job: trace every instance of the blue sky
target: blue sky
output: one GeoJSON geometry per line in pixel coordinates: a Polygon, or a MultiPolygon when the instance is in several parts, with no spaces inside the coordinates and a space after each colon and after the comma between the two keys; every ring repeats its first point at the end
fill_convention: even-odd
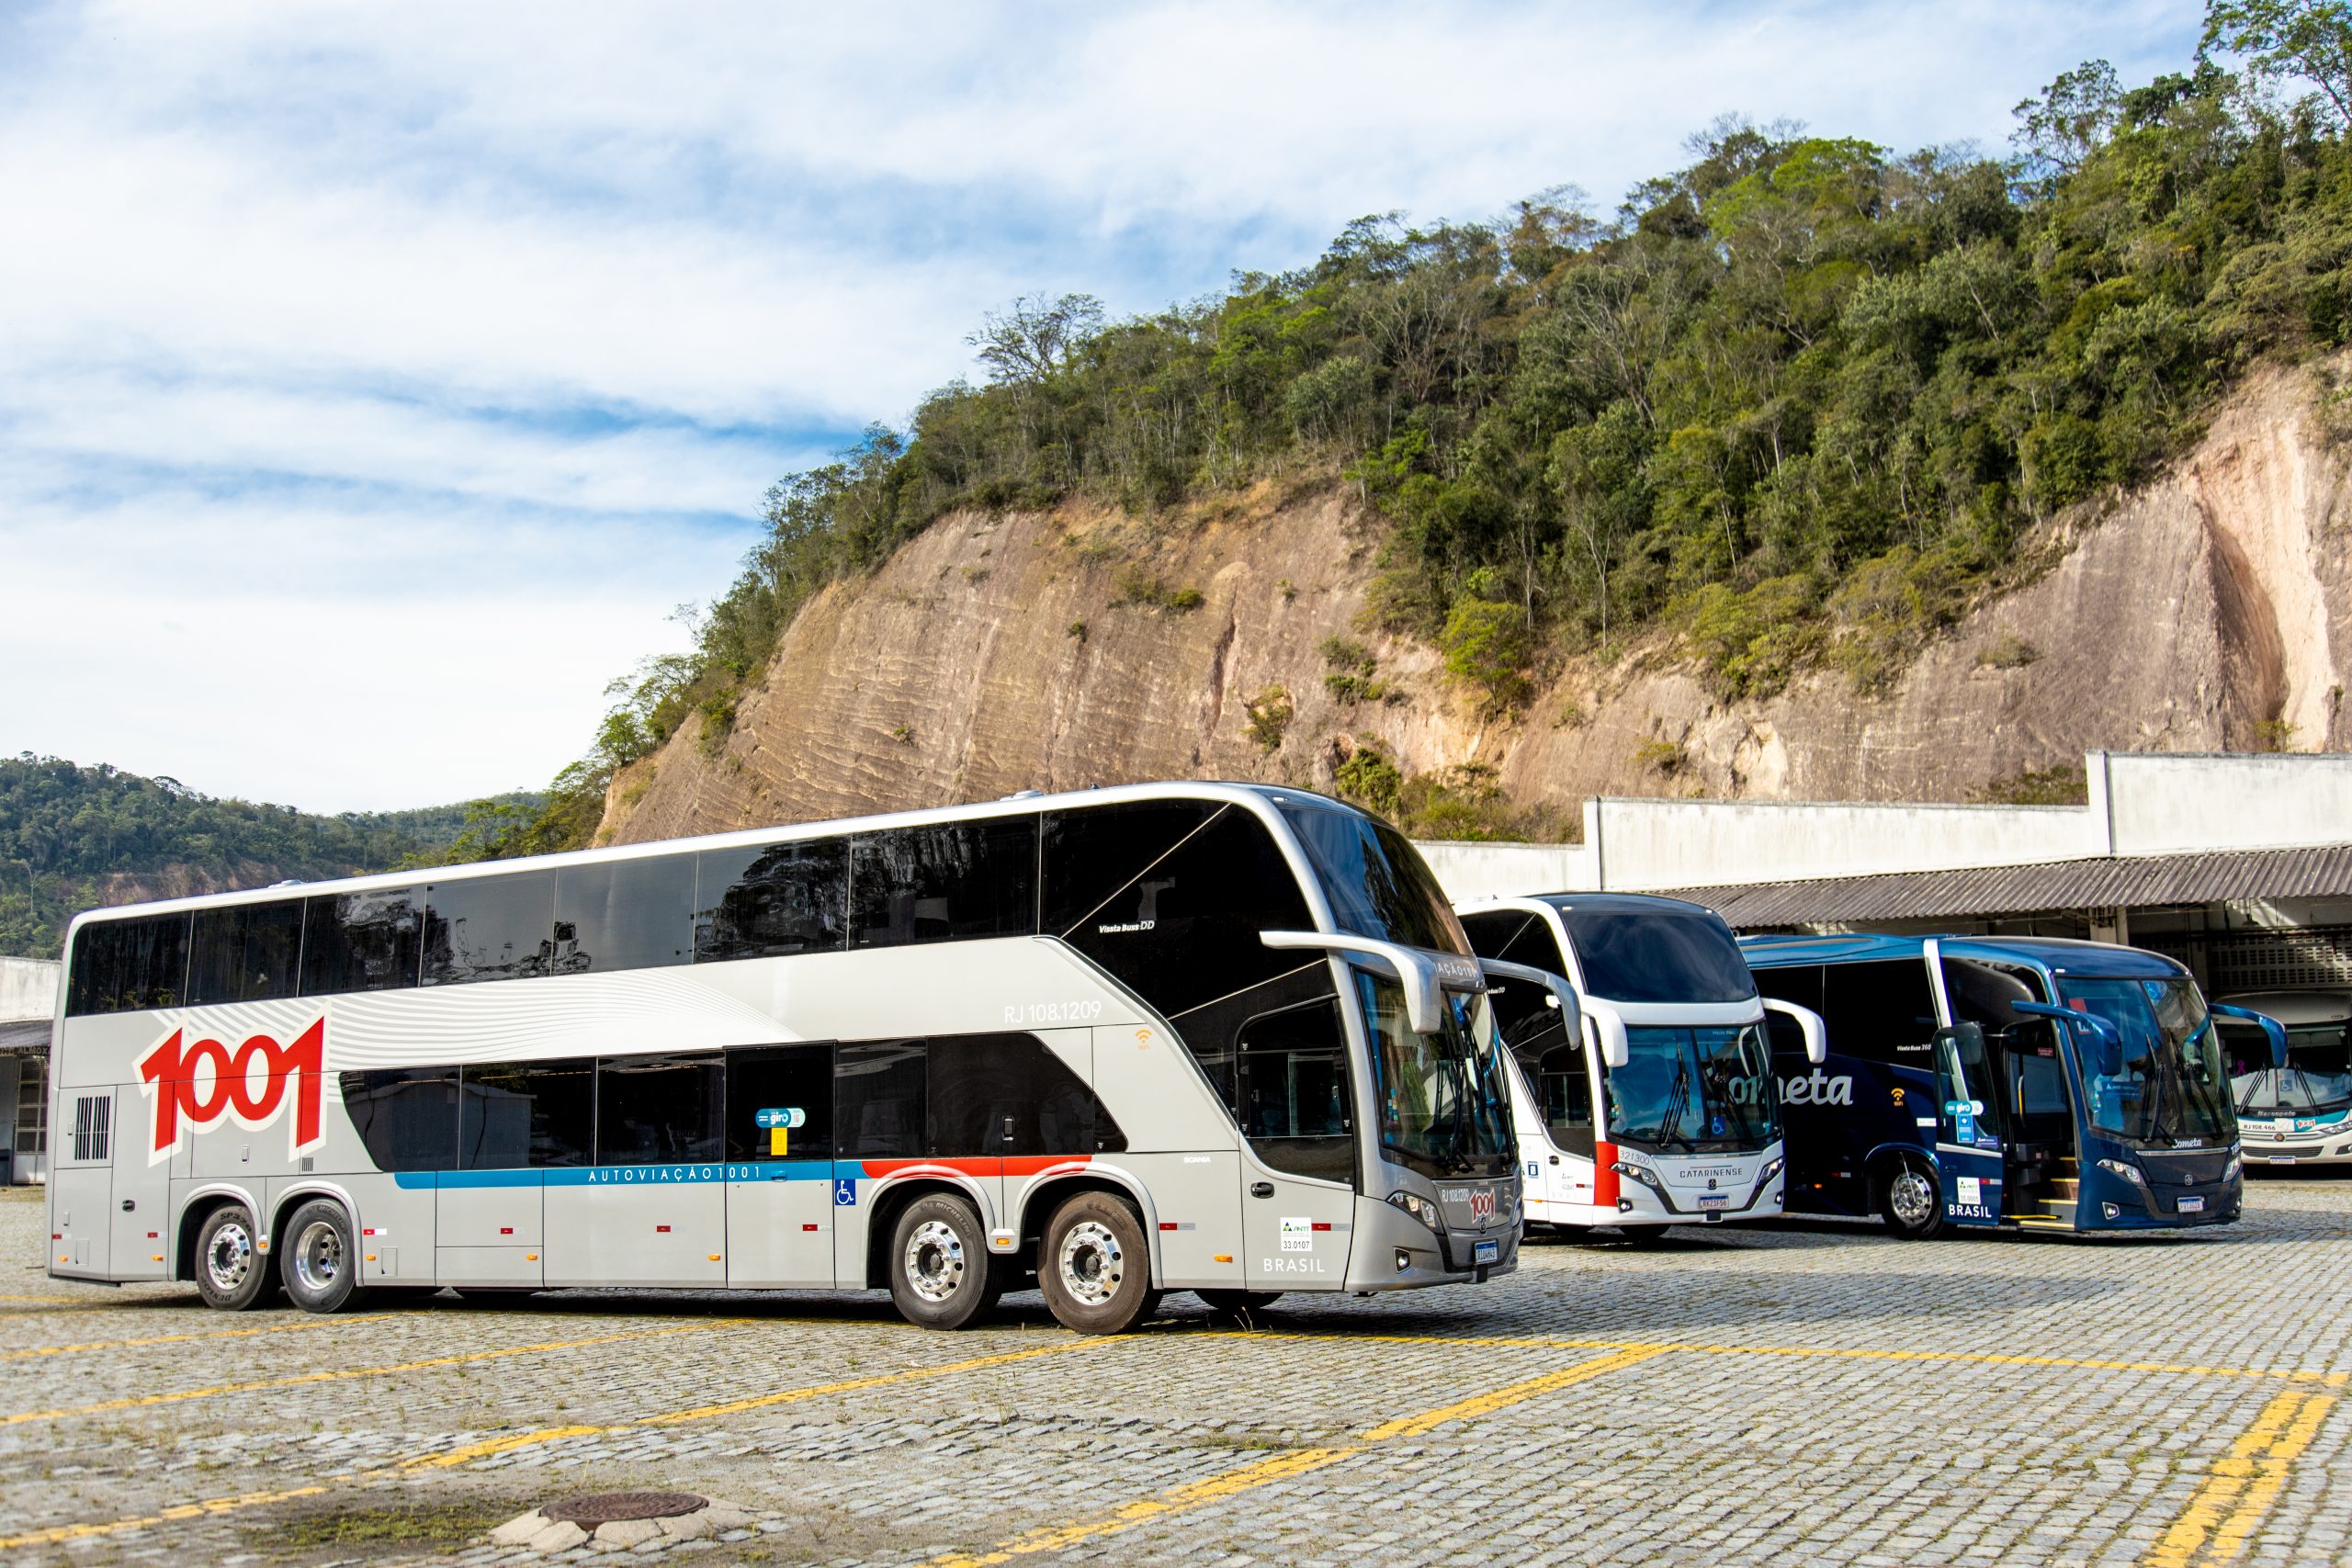
{"type": "Polygon", "coordinates": [[[323,5],[0,6],[0,746],[171,774],[199,789],[337,810],[424,804],[542,783],[585,744],[610,678],[684,639],[671,612],[725,588],[768,485],[972,367],[964,337],[984,312],[1025,291],[1088,290],[1124,313],[1217,290],[1232,268],[1293,266],[1364,212],[1479,220],[1541,188],[1573,182],[1606,209],[1638,178],[1676,166],[1686,136],[1728,109],[1907,148],[1967,141],[1999,151],[2015,101],[2084,57],[2104,54],[2131,81],[2188,62],[2202,10],[2195,3],[1655,6],[1243,5],[874,6],[323,5]]]}

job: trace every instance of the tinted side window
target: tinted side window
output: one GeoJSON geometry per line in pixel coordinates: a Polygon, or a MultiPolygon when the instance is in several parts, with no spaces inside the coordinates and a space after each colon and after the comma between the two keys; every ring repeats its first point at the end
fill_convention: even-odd
{"type": "Polygon", "coordinates": [[[600,1164],[651,1164],[719,1159],[726,1145],[721,1113],[725,1070],[718,1054],[692,1055],[651,1055],[603,1058],[598,1064],[596,1161],[600,1164]]]}
{"type": "Polygon", "coordinates": [[[847,944],[848,852],[846,840],[829,840],[704,852],[697,858],[697,892],[694,926],[694,958],[703,962],[842,950],[847,944]]]}
{"type": "Polygon", "coordinates": [[[339,1076],[344,1104],[375,1167],[381,1171],[440,1170],[457,1168],[459,1134],[459,1071],[456,1066],[347,1071],[339,1076]]]}
{"type": "Polygon", "coordinates": [[[187,998],[193,1005],[277,998],[295,995],[303,925],[303,902],[290,901],[277,904],[232,906],[198,911],[194,917],[187,998]]]}
{"type": "Polygon", "coordinates": [[[1340,1181],[1352,1181],[1355,1168],[1352,1111],[1343,1021],[1336,999],[1329,998],[1253,1016],[1243,1024],[1237,1038],[1237,1119],[1258,1157],[1279,1170],[1340,1181]]]}
{"type": "Polygon", "coordinates": [[[1926,964],[1918,959],[1851,963],[1824,966],[1822,1011],[1830,1051],[1871,1062],[1933,1070],[1932,1041],[1936,1026],[1935,1003],[1926,964]]]}
{"type": "Polygon", "coordinates": [[[300,990],[306,996],[410,987],[418,984],[423,927],[421,889],[397,889],[311,897],[306,900],[300,990]]]}
{"type": "Polygon", "coordinates": [[[934,1039],[929,1043],[931,1154],[941,1156],[1062,1155],[1093,1152],[1096,1109],[1091,1089],[1041,1041],[1028,1034],[993,1034],[934,1039]]]}
{"type": "Polygon", "coordinates": [[[1045,819],[1045,932],[1069,942],[1168,1017],[1298,967],[1298,954],[1267,949],[1258,938],[1263,931],[1312,929],[1306,897],[1264,824],[1241,807],[1209,801],[1156,801],[1053,813],[1045,819]]]}
{"type": "Polygon", "coordinates": [[[526,977],[549,972],[553,953],[554,874],[545,872],[485,877],[427,886],[423,983],[427,986],[526,977]]]}
{"type": "Polygon", "coordinates": [[[1547,923],[1538,915],[1516,910],[1499,910],[1463,917],[1462,923],[1476,953],[1479,957],[1524,964],[1566,976],[1569,973],[1547,923]]]}
{"type": "MultiPolygon", "coordinates": [[[[1763,997],[1790,1002],[1818,1013],[1823,1011],[1824,968],[1816,964],[1781,967],[1759,967],[1753,970],[1757,987],[1763,997]]],[[[1835,1053],[1843,1049],[1833,1037],[1827,1048],[1835,1053]]]]}
{"type": "Polygon", "coordinates": [[[564,1059],[508,1066],[468,1066],[462,1069],[459,1167],[467,1169],[584,1166],[594,1161],[595,1077],[592,1060],[564,1059]]]}
{"type": "Polygon", "coordinates": [[[1755,983],[1728,925],[1710,912],[1631,912],[1605,908],[1590,912],[1566,905],[1562,911],[1589,995],[1634,1002],[1691,1001],[1714,1003],[1745,1000],[1756,995],[1755,983]]]}
{"type": "Polygon", "coordinates": [[[187,913],[141,919],[101,921],[85,925],[77,937],[68,989],[68,1013],[99,1013],[178,1006],[184,997],[191,918],[187,913]]]}
{"type": "Polygon", "coordinates": [[[854,946],[866,947],[1032,933],[1036,930],[1037,820],[1032,817],[944,824],[867,835],[852,840],[852,930],[854,946]]]}
{"type": "Polygon", "coordinates": [[[736,1161],[782,1159],[831,1159],[833,1148],[834,1048],[827,1043],[732,1049],[726,1054],[726,1158],[736,1161]],[[764,1112],[802,1111],[805,1123],[797,1129],[762,1125],[764,1112]]]}
{"type": "Polygon", "coordinates": [[[563,869],[556,875],[554,973],[608,972],[687,963],[694,897],[695,858],[685,854],[648,859],[616,861],[563,869]]]}
{"type": "Polygon", "coordinates": [[[836,1152],[842,1156],[922,1157],[928,1154],[925,1054],[923,1043],[901,1041],[842,1045],[835,1054],[836,1152]]]}

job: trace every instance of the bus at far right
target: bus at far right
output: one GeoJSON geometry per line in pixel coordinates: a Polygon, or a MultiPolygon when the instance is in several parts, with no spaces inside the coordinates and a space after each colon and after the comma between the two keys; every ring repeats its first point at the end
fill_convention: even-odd
{"type": "Polygon", "coordinates": [[[2286,1061],[2277,1066],[2268,1062],[2259,1030],[2233,1023],[2223,1035],[2231,1051],[2237,1113],[2247,1162],[2273,1166],[2352,1162],[2352,988],[2312,987],[2242,992],[2222,999],[2278,1021],[2285,1032],[2286,1061]]]}
{"type": "Polygon", "coordinates": [[[2233,1222],[2242,1212],[2243,1162],[2233,1067],[2217,1020],[2234,1017],[2261,1031],[2275,1064],[2286,1055],[2279,1024],[2246,1009],[2207,1002],[2186,967],[2152,951],[2045,937],[1747,936],[1740,944],[1762,993],[1819,1012],[1826,1033],[1826,1061],[1812,1067],[1777,1029],[1771,1043],[1786,1122],[1788,1211],[1879,1217],[1898,1235],[1920,1239],[1971,1226],[2084,1232],[2183,1227],[2233,1222]]]}

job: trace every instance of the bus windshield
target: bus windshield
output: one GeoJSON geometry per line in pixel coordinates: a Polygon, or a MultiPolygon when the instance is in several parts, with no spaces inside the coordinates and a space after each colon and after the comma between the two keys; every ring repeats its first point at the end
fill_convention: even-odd
{"type": "Polygon", "coordinates": [[[1758,995],[1754,978],[1727,925],[1711,911],[1699,908],[1631,911],[1605,906],[1590,909],[1568,902],[1559,907],[1589,995],[1631,1002],[1731,1002],[1747,1000],[1758,995]]]}
{"type": "Polygon", "coordinates": [[[2066,978],[2060,994],[2067,1005],[2108,1019],[2120,1038],[2114,1043],[2078,1033],[2084,1087],[2092,1130],[2128,1141],[2145,1143],[2221,1142],[2236,1135],[2230,1081],[2218,1032],[2192,980],[2184,976],[2155,979],[2066,978]]]}
{"type": "Polygon", "coordinates": [[[1391,828],[1350,810],[1329,806],[1284,805],[1280,808],[1300,841],[1330,903],[1335,921],[1343,931],[1422,949],[1468,955],[1472,952],[1445,895],[1410,842],[1391,828]]]}
{"type": "Polygon", "coordinates": [[[1606,1085],[1611,1138],[1647,1149],[1724,1153],[1760,1149],[1781,1135],[1774,1089],[1762,1024],[1690,1027],[1629,1026],[1627,1066],[1608,1069],[1606,1085]]]}
{"type": "Polygon", "coordinates": [[[1371,1035],[1374,1083],[1383,1149],[1401,1164],[1433,1178],[1504,1175],[1513,1168],[1515,1149],[1500,1063],[1501,1044],[1487,998],[1448,992],[1440,1030],[1426,1034],[1410,1029],[1402,988],[1396,981],[1359,972],[1356,980],[1371,1035]]]}
{"type": "Polygon", "coordinates": [[[2233,1080],[2239,1092],[2238,1111],[2252,1115],[2315,1115],[2352,1107],[2352,1052],[2347,1052],[2347,1025],[2339,1022],[2287,1029],[2288,1066],[2276,1069],[2265,1067],[2241,1074],[2233,1080]]]}

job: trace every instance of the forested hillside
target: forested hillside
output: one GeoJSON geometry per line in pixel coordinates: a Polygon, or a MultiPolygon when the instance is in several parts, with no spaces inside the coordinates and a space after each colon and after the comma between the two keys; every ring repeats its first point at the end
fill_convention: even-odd
{"type": "MultiPolygon", "coordinates": [[[[2208,7],[2210,58],[2139,85],[2092,61],[2024,100],[2007,156],[1970,148],[1888,149],[1837,133],[1724,119],[1693,140],[1693,162],[1643,184],[1611,212],[1565,188],[1537,195],[1485,224],[1363,218],[1305,268],[1239,274],[1223,297],[1118,321],[1081,294],[1019,300],[972,335],[983,383],[955,382],[923,400],[903,429],[876,424],[836,462],[781,479],[767,495],[768,536],[703,616],[693,654],[648,662],[541,818],[510,822],[492,846],[503,852],[581,842],[611,773],[685,728],[718,747],[796,611],[827,581],[866,571],[950,510],[1034,511],[1079,498],[1176,525],[1250,486],[1343,482],[1380,522],[1379,572],[1360,627],[1431,646],[1454,681],[1506,719],[1563,664],[1664,647],[1724,699],[1768,696],[1801,671],[1832,667],[1866,692],[1881,687],[1928,638],[2019,577],[2018,541],[2061,513],[2109,500],[2194,438],[2215,397],[2255,362],[2341,345],[2352,326],[2352,12],[2343,6],[2218,0],[2208,7]]],[[[1122,590],[1140,604],[1176,592],[1136,568],[1122,590]]]]}
{"type": "Polygon", "coordinates": [[[262,885],[289,877],[309,880],[442,860],[483,811],[503,806],[537,807],[537,797],[392,812],[322,816],[288,807],[207,796],[168,777],[153,778],[27,753],[0,762],[0,954],[56,956],[69,918],[85,907],[262,885]]]}

